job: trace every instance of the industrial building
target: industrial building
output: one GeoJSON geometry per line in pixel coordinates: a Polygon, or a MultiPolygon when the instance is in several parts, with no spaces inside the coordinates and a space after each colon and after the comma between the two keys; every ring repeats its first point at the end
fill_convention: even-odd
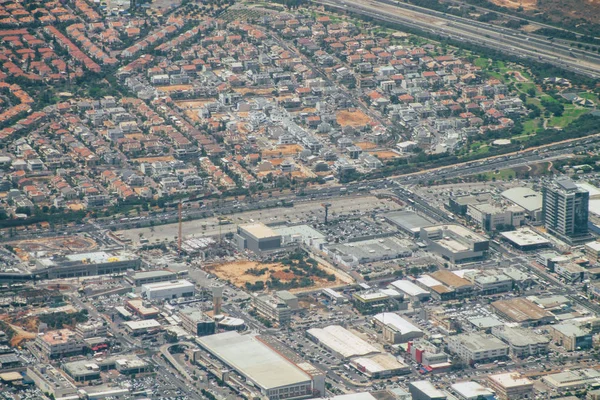
{"type": "Polygon", "coordinates": [[[510,243],[514,247],[523,251],[529,251],[550,246],[550,241],[539,234],[538,234],[529,228],[522,228],[517,230],[508,232],[501,232],[500,234],[502,238],[510,243]]]}
{"type": "Polygon", "coordinates": [[[135,336],[147,333],[154,330],[161,328],[161,324],[157,321],[153,319],[138,321],[127,321],[122,324],[125,326],[127,332],[135,336]]]}
{"type": "Polygon", "coordinates": [[[371,289],[361,292],[356,292],[352,294],[352,301],[355,307],[362,313],[366,314],[381,311],[385,309],[392,310],[397,310],[401,308],[402,294],[394,289],[371,289]]]}
{"type": "Polygon", "coordinates": [[[142,285],[142,293],[150,300],[160,300],[173,299],[181,297],[193,297],[195,293],[195,285],[187,280],[175,280],[177,281],[161,282],[142,285]]]}
{"type": "Polygon", "coordinates": [[[75,334],[81,339],[85,339],[101,337],[106,337],[108,332],[108,327],[106,322],[98,320],[90,320],[83,323],[78,323],[75,328],[75,334]]]}
{"type": "Polygon", "coordinates": [[[239,225],[237,231],[238,247],[241,249],[248,249],[257,253],[279,249],[281,246],[282,237],[271,228],[262,223],[251,223],[253,224],[239,225]]]}
{"type": "Polygon", "coordinates": [[[99,252],[82,253],[36,259],[35,264],[36,267],[35,274],[45,276],[49,279],[69,278],[102,275],[126,272],[129,269],[139,269],[142,264],[141,258],[133,253],[125,251],[117,251],[113,252],[97,251],[99,252]]]}
{"type": "Polygon", "coordinates": [[[215,333],[216,329],[215,321],[199,309],[188,307],[179,311],[179,317],[181,318],[182,326],[186,331],[194,335],[201,336],[210,335],[215,333]]]}
{"type": "Polygon", "coordinates": [[[573,351],[587,349],[591,348],[593,344],[593,333],[588,329],[570,322],[564,322],[559,324],[553,325],[550,328],[550,332],[553,341],[562,346],[566,351],[573,351]]]}
{"type": "Polygon", "coordinates": [[[477,333],[466,333],[453,336],[447,337],[448,346],[448,350],[457,355],[464,361],[471,364],[481,361],[488,360],[497,360],[508,356],[509,352],[508,346],[500,340],[494,336],[477,333]]]}
{"type": "Polygon", "coordinates": [[[588,229],[589,199],[589,192],[577,186],[570,179],[562,178],[543,186],[543,208],[542,212],[544,225],[550,233],[569,244],[581,243],[592,239],[588,229]]]}
{"type": "Polygon", "coordinates": [[[281,325],[289,323],[291,319],[292,310],[286,303],[286,302],[278,298],[268,294],[255,294],[252,300],[252,304],[255,310],[262,316],[268,319],[275,321],[281,325]]]}
{"type": "Polygon", "coordinates": [[[323,288],[322,293],[335,303],[344,303],[348,301],[348,298],[344,295],[332,289],[328,288],[323,288]]]}
{"type": "Polygon", "coordinates": [[[516,187],[507,190],[501,193],[504,198],[521,207],[525,210],[526,214],[531,222],[538,223],[542,221],[542,217],[543,197],[541,193],[526,187],[516,187]]]}
{"type": "Polygon", "coordinates": [[[470,194],[450,197],[448,201],[447,208],[454,213],[462,216],[466,216],[468,212],[468,207],[476,205],[489,204],[493,201],[492,196],[488,191],[483,193],[475,194],[470,194]]]}
{"type": "Polygon", "coordinates": [[[565,371],[544,376],[542,379],[544,383],[558,391],[577,390],[592,386],[596,387],[600,386],[600,372],[595,369],[589,368],[585,369],[565,371]]]}
{"type": "Polygon", "coordinates": [[[414,302],[415,301],[423,301],[428,300],[431,296],[430,292],[423,289],[409,280],[396,280],[389,285],[399,291],[407,298],[414,302]]]}
{"type": "Polygon", "coordinates": [[[396,344],[401,343],[405,343],[411,340],[423,337],[424,335],[423,331],[413,324],[396,313],[384,312],[374,316],[372,320],[374,324],[382,330],[384,340],[390,343],[396,344]]]}
{"type": "Polygon", "coordinates": [[[56,368],[49,364],[35,364],[35,363],[27,367],[27,375],[42,392],[53,396],[55,399],[68,398],[79,399],[79,389],[56,368]]]}
{"type": "Polygon", "coordinates": [[[34,343],[47,358],[50,359],[75,355],[81,354],[86,346],[85,342],[73,331],[68,329],[61,329],[49,331],[37,336],[34,343]]]}
{"type": "Polygon", "coordinates": [[[510,372],[506,373],[502,373],[487,376],[490,386],[500,400],[508,400],[528,398],[533,398],[534,389],[532,381],[518,373],[514,372],[510,372]]]}
{"type": "Polygon", "coordinates": [[[154,271],[146,271],[134,273],[125,277],[126,281],[127,281],[134,286],[138,287],[145,284],[161,282],[169,281],[177,279],[177,273],[169,270],[158,270],[154,271]]]}
{"type": "Polygon", "coordinates": [[[475,289],[479,291],[482,294],[492,294],[506,292],[513,289],[514,282],[512,278],[497,270],[485,270],[468,272],[463,275],[463,278],[468,280],[474,284],[475,289]]]}
{"type": "Polygon", "coordinates": [[[594,241],[592,242],[586,243],[584,247],[584,253],[586,257],[591,263],[596,264],[597,264],[600,258],[600,242],[598,241],[594,241]]]}
{"type": "Polygon", "coordinates": [[[508,344],[511,354],[517,357],[526,357],[534,355],[543,354],[547,353],[550,341],[550,337],[536,333],[529,329],[519,327],[503,326],[493,327],[492,334],[508,344]]]}
{"type": "Polygon", "coordinates": [[[447,395],[444,391],[440,390],[433,385],[430,381],[424,380],[419,381],[408,382],[408,387],[409,391],[412,396],[412,400],[447,400],[447,395]]]}
{"type": "Polygon", "coordinates": [[[409,374],[411,371],[410,367],[404,363],[400,361],[394,356],[388,353],[383,353],[381,354],[377,354],[370,356],[358,357],[351,360],[350,364],[358,370],[367,376],[374,379],[379,379],[399,375],[409,374]]]}
{"type": "Polygon", "coordinates": [[[474,232],[458,224],[447,224],[443,225],[437,225],[420,229],[420,238],[427,246],[429,250],[439,255],[445,259],[453,263],[478,260],[485,256],[489,247],[489,240],[485,237],[474,232]]]}
{"type": "Polygon", "coordinates": [[[525,298],[513,298],[515,299],[503,300],[499,300],[491,303],[491,306],[494,312],[512,322],[516,322],[523,326],[533,326],[550,323],[555,321],[555,316],[550,312],[539,307],[531,301],[525,298]]]}
{"type": "Polygon", "coordinates": [[[587,269],[576,263],[572,262],[566,262],[564,263],[556,263],[554,266],[554,272],[564,279],[566,281],[570,283],[582,282],[589,278],[589,273],[587,269]]]}
{"type": "Polygon", "coordinates": [[[473,284],[468,280],[461,277],[457,274],[451,271],[445,270],[439,270],[428,275],[432,277],[432,278],[441,283],[447,288],[451,290],[455,295],[455,297],[462,297],[470,294],[473,290],[473,284]]]}
{"type": "Polygon", "coordinates": [[[452,391],[457,395],[459,399],[466,400],[494,400],[495,396],[494,392],[478,383],[473,381],[466,381],[464,382],[459,382],[452,385],[451,386],[452,391]]]}
{"type": "Polygon", "coordinates": [[[227,332],[201,337],[196,339],[197,344],[228,367],[232,369],[243,377],[260,391],[261,395],[269,399],[296,399],[314,397],[318,397],[325,394],[325,375],[312,368],[313,374],[307,372],[302,368],[281,355],[257,337],[248,335],[241,335],[236,332],[227,332]]]}
{"type": "Polygon", "coordinates": [[[121,374],[126,375],[136,375],[152,371],[151,365],[134,354],[124,354],[122,355],[114,356],[100,359],[84,360],[65,363],[62,368],[75,382],[85,382],[100,379],[101,373],[111,370],[115,370],[121,374]]]}
{"type": "Polygon", "coordinates": [[[274,297],[275,297],[286,304],[290,309],[290,310],[295,311],[300,309],[299,301],[297,296],[286,290],[281,290],[283,291],[277,291],[274,293],[274,297]]]}
{"type": "Polygon", "coordinates": [[[341,359],[349,359],[353,357],[364,356],[379,353],[378,349],[339,325],[333,325],[323,328],[312,328],[307,331],[307,335],[314,341],[330,351],[341,359]]]}

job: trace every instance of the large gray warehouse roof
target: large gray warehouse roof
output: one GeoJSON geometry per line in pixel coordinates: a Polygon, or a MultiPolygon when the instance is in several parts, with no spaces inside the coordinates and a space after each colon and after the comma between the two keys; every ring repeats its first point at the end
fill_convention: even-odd
{"type": "Polygon", "coordinates": [[[244,335],[233,331],[197,338],[196,340],[199,345],[205,348],[216,357],[265,390],[311,381],[311,377],[254,336],[244,335]]]}
{"type": "Polygon", "coordinates": [[[385,218],[402,229],[406,231],[410,231],[416,233],[420,231],[420,228],[425,227],[431,226],[434,224],[427,219],[411,211],[394,211],[396,212],[391,212],[384,215],[385,218]]]}
{"type": "Polygon", "coordinates": [[[502,196],[530,212],[533,211],[539,210],[542,208],[543,200],[542,194],[533,190],[529,188],[523,187],[515,187],[502,192],[502,196]]]}

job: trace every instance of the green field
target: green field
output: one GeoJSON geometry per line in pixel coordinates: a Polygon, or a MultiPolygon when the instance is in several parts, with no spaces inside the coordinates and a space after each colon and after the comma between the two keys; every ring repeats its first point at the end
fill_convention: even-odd
{"type": "Polygon", "coordinates": [[[549,119],[548,124],[549,127],[558,127],[563,128],[565,127],[585,113],[589,112],[588,109],[576,107],[572,105],[565,105],[565,110],[562,116],[558,117],[554,116],[549,119]]]}

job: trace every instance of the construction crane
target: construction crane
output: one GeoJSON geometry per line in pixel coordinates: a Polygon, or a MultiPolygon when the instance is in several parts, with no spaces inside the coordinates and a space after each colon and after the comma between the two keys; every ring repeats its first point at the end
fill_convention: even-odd
{"type": "Polygon", "coordinates": [[[182,204],[183,203],[179,202],[178,207],[178,254],[181,255],[182,237],[182,204]]]}
{"type": "Polygon", "coordinates": [[[329,208],[331,205],[331,203],[322,203],[321,206],[324,207],[325,211],[325,216],[324,223],[327,224],[328,224],[328,212],[329,208]]]}

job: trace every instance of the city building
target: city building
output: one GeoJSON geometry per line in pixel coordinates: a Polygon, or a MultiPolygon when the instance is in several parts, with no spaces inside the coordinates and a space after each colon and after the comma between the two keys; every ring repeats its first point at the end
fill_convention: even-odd
{"type": "Polygon", "coordinates": [[[507,357],[509,353],[509,349],[507,345],[494,336],[477,333],[467,333],[447,337],[448,350],[457,355],[465,362],[471,364],[481,361],[494,360],[498,360],[507,357]]]}
{"type": "Polygon", "coordinates": [[[595,369],[587,368],[588,369],[570,370],[547,375],[542,378],[542,381],[550,387],[560,392],[570,390],[576,390],[588,387],[596,387],[600,385],[600,372],[595,369]]]}
{"type": "Polygon", "coordinates": [[[468,210],[470,206],[485,205],[489,204],[493,201],[491,193],[487,192],[476,194],[470,194],[459,196],[454,196],[450,197],[446,206],[449,210],[458,215],[465,216],[468,214],[468,210]]]}
{"type": "Polygon", "coordinates": [[[573,351],[592,348],[593,342],[593,335],[590,330],[570,322],[565,322],[550,326],[550,332],[553,341],[568,351],[573,351]]]}
{"type": "Polygon", "coordinates": [[[560,178],[549,184],[544,185],[543,192],[543,210],[542,210],[544,225],[550,233],[556,236],[560,239],[570,244],[583,242],[591,239],[588,228],[589,192],[577,186],[570,179],[560,178]]]}
{"type": "Polygon", "coordinates": [[[495,400],[495,395],[493,391],[487,388],[476,382],[472,381],[466,381],[464,382],[459,382],[451,385],[451,390],[457,395],[459,399],[466,400],[495,400]]]}
{"type": "Polygon", "coordinates": [[[252,304],[257,313],[265,318],[275,321],[282,325],[289,323],[291,318],[292,310],[284,301],[269,294],[255,294],[252,300],[252,304]]]}
{"type": "Polygon", "coordinates": [[[507,343],[511,354],[518,357],[526,357],[539,354],[544,354],[548,352],[548,348],[550,341],[550,337],[536,333],[529,329],[520,327],[504,326],[493,327],[491,331],[493,335],[507,343]]]}
{"type": "Polygon", "coordinates": [[[145,284],[161,282],[169,281],[177,279],[177,273],[167,270],[157,270],[155,271],[146,271],[133,273],[125,278],[132,285],[137,287],[141,286],[145,284]]]}
{"type": "Polygon", "coordinates": [[[202,336],[214,334],[216,326],[215,321],[199,309],[189,307],[181,309],[178,314],[182,322],[182,327],[193,335],[202,336]]]}
{"type": "Polygon", "coordinates": [[[146,284],[142,285],[142,292],[148,300],[161,300],[172,299],[182,297],[193,297],[195,293],[195,285],[187,280],[175,280],[177,281],[162,282],[146,284]]]}
{"type": "Polygon", "coordinates": [[[280,249],[282,237],[269,227],[262,223],[251,223],[253,224],[239,225],[237,230],[239,249],[248,249],[258,253],[260,252],[280,249]]]}
{"type": "Polygon", "coordinates": [[[419,339],[415,341],[409,341],[407,345],[407,351],[411,356],[414,361],[426,368],[430,368],[431,370],[435,370],[448,368],[451,366],[448,355],[438,346],[424,339],[419,339]]]}
{"type": "Polygon", "coordinates": [[[75,332],[77,336],[81,339],[86,339],[100,337],[106,337],[108,332],[108,328],[107,323],[103,321],[90,320],[83,323],[78,323],[75,328],[75,332]]]}
{"type": "Polygon", "coordinates": [[[341,359],[349,359],[353,357],[364,356],[379,353],[379,350],[343,327],[338,325],[332,325],[324,328],[312,328],[307,330],[307,335],[314,341],[330,351],[341,359]]]}
{"type": "Polygon", "coordinates": [[[101,373],[111,370],[115,370],[121,374],[126,375],[138,375],[143,373],[152,371],[151,365],[134,354],[122,354],[124,355],[113,356],[105,358],[100,358],[89,360],[84,360],[65,363],[62,368],[74,381],[79,383],[89,381],[101,379],[101,373]]]}
{"type": "Polygon", "coordinates": [[[411,340],[423,337],[424,335],[423,331],[396,313],[386,312],[374,315],[372,320],[375,325],[382,330],[383,337],[385,341],[395,344],[407,342],[411,340]]]}
{"type": "Polygon", "coordinates": [[[487,376],[490,387],[496,394],[500,400],[509,400],[518,399],[533,398],[534,390],[533,381],[515,372],[509,372],[505,373],[495,374],[487,376]]]}
{"type": "Polygon", "coordinates": [[[408,383],[408,387],[409,391],[412,396],[412,400],[446,400],[448,396],[445,392],[435,387],[430,381],[426,380],[422,380],[420,381],[413,381],[408,383]]]}
{"type": "Polygon", "coordinates": [[[589,273],[587,269],[578,264],[574,262],[566,262],[562,263],[556,263],[554,266],[554,272],[564,279],[566,281],[570,283],[581,282],[586,281],[589,277],[589,273]]]}
{"type": "Polygon", "coordinates": [[[56,399],[69,398],[77,399],[79,396],[78,388],[59,370],[49,364],[33,364],[27,368],[27,375],[35,384],[37,388],[44,393],[51,395],[56,399]]]}
{"type": "Polygon", "coordinates": [[[148,300],[137,298],[134,299],[130,299],[125,301],[125,305],[127,309],[131,311],[136,315],[143,319],[151,319],[156,317],[160,314],[160,310],[156,307],[151,304],[148,300]]]}
{"type": "Polygon", "coordinates": [[[300,306],[298,301],[298,297],[286,290],[281,290],[283,291],[276,291],[274,294],[275,297],[282,301],[293,311],[299,310],[300,306]]]}
{"type": "Polygon", "coordinates": [[[392,289],[388,290],[378,290],[369,289],[369,290],[352,293],[352,301],[354,305],[361,313],[366,314],[378,312],[385,309],[392,310],[400,309],[401,304],[400,302],[402,295],[398,292],[392,289]]]}
{"type": "Polygon", "coordinates": [[[489,248],[489,240],[483,236],[476,233],[458,224],[447,224],[443,225],[437,225],[420,229],[420,238],[427,246],[428,250],[438,254],[445,259],[453,263],[477,260],[485,257],[489,248]]]}
{"type": "Polygon", "coordinates": [[[137,321],[127,321],[123,323],[127,332],[135,336],[161,329],[161,324],[157,321],[153,319],[137,321]]]}
{"type": "Polygon", "coordinates": [[[34,343],[39,350],[49,359],[50,359],[81,354],[86,346],[85,344],[76,333],[68,329],[62,329],[58,330],[51,330],[37,336],[34,343]]]}
{"type": "Polygon", "coordinates": [[[325,394],[325,384],[324,375],[320,371],[295,364],[268,345],[257,336],[241,335],[236,332],[227,332],[218,334],[200,337],[195,340],[197,344],[221,362],[241,375],[259,391],[262,397],[269,399],[294,399],[316,397],[325,394]],[[306,372],[307,368],[311,373],[306,372]]]}

